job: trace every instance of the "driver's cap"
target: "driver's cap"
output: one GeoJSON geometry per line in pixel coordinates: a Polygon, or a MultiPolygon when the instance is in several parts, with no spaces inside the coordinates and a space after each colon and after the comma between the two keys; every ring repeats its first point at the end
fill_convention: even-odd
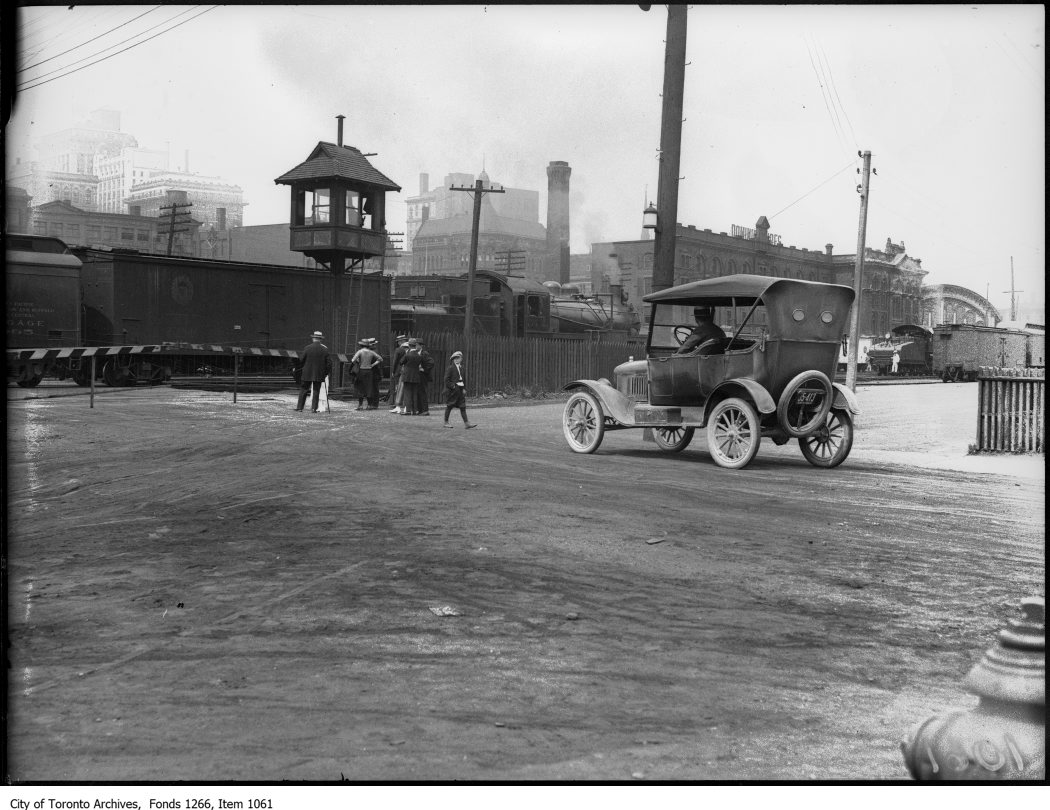
{"type": "Polygon", "coordinates": [[[702,306],[700,307],[695,307],[693,311],[694,317],[700,317],[713,318],[714,314],[714,307],[702,306]]]}

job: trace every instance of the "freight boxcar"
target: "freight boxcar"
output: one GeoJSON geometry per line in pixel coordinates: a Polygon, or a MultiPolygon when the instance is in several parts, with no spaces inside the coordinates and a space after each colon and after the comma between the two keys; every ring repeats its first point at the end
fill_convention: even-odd
{"type": "MultiPolygon", "coordinates": [[[[82,339],[80,278],[81,262],[59,238],[8,233],[5,241],[6,346],[10,349],[78,345],[82,339]]],[[[55,363],[24,360],[8,364],[8,377],[15,379],[22,388],[38,385],[45,373],[57,367],[55,363]]],[[[68,372],[68,363],[58,364],[62,377],[68,372]]]]}
{"type": "Polygon", "coordinates": [[[943,324],[935,327],[932,348],[933,372],[945,381],[971,381],[976,379],[980,367],[1021,368],[1033,365],[1032,350],[1032,333],[1026,330],[959,324],[943,324]]]}
{"type": "MultiPolygon", "coordinates": [[[[327,345],[333,353],[352,354],[358,338],[386,335],[389,331],[389,279],[377,273],[334,276],[328,272],[273,265],[153,255],[127,251],[81,249],[84,341],[86,346],[169,344],[174,365],[193,362],[190,343],[251,348],[301,350],[314,330],[324,331],[327,345]]],[[[149,368],[136,368],[129,358],[112,358],[102,378],[114,385],[164,373],[165,364],[152,357],[149,368]]],[[[288,362],[277,357],[243,357],[245,373],[280,373],[287,370],[288,362]]]]}

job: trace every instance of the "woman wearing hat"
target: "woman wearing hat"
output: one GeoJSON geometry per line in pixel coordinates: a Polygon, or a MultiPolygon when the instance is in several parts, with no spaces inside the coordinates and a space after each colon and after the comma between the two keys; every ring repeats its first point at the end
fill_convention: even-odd
{"type": "Polygon", "coordinates": [[[422,358],[418,345],[418,341],[414,338],[410,338],[408,342],[408,349],[401,366],[401,378],[403,385],[403,393],[405,410],[400,411],[402,415],[416,415],[420,413],[419,400],[420,394],[419,390],[422,386],[422,374],[421,370],[422,358]]]}
{"type": "Polygon", "coordinates": [[[407,335],[397,335],[395,342],[396,348],[393,360],[391,364],[391,373],[389,401],[392,406],[390,413],[404,413],[405,409],[403,395],[404,391],[401,375],[403,361],[408,349],[408,340],[407,335]]]}
{"type": "Polygon", "coordinates": [[[466,429],[477,427],[468,421],[466,409],[465,388],[465,375],[462,368],[463,352],[456,350],[451,356],[449,364],[445,374],[444,382],[446,394],[446,406],[444,416],[444,427],[452,428],[449,419],[451,413],[454,408],[458,408],[466,429]]]}

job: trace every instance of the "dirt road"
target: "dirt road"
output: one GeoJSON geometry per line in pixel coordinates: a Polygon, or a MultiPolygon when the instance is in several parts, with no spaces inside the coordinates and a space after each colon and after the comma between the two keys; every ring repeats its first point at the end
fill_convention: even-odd
{"type": "Polygon", "coordinates": [[[560,435],[561,403],[471,410],[478,430],[443,430],[438,414],[427,419],[353,410],[334,402],[332,414],[294,414],[289,394],[242,398],[165,389],[101,395],[92,411],[83,397],[10,401],[8,447],[9,768],[12,780],[511,780],[906,779],[898,742],[910,726],[937,710],[974,705],[961,680],[1023,596],[1042,593],[1045,525],[1042,460],[965,457],[974,419],[965,399],[977,386],[923,386],[859,389],[863,409],[853,454],[841,468],[825,472],[806,464],[796,446],[764,446],[746,471],[718,469],[706,453],[702,431],[681,454],[664,454],[634,431],[611,433],[594,456],[573,455],[560,435]]]}

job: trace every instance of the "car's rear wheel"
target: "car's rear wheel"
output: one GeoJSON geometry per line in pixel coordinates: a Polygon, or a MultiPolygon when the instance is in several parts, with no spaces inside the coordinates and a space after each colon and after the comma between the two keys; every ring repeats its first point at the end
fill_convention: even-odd
{"type": "Polygon", "coordinates": [[[812,465],[823,468],[833,468],[842,463],[850,453],[854,434],[852,417],[846,410],[832,409],[829,414],[824,425],[815,432],[798,440],[803,455],[812,465]]]}
{"type": "Polygon", "coordinates": [[[831,407],[833,390],[830,380],[823,372],[812,370],[797,374],[788,384],[783,391],[778,402],[777,411],[778,422],[782,429],[791,436],[797,438],[805,436],[811,433],[823,424],[831,407]]]}
{"type": "Polygon", "coordinates": [[[678,452],[687,447],[693,437],[695,429],[691,427],[668,427],[653,429],[653,437],[656,444],[663,450],[670,452],[678,452]]]}
{"type": "Polygon", "coordinates": [[[578,391],[570,396],[563,412],[563,434],[572,451],[579,453],[593,453],[601,443],[604,433],[604,416],[599,400],[592,394],[585,391],[578,391]]]}
{"type": "Polygon", "coordinates": [[[715,462],[721,466],[732,469],[740,469],[749,464],[757,454],[761,438],[759,417],[754,407],[745,400],[738,398],[728,398],[718,403],[711,412],[706,428],[708,449],[715,462]]]}

